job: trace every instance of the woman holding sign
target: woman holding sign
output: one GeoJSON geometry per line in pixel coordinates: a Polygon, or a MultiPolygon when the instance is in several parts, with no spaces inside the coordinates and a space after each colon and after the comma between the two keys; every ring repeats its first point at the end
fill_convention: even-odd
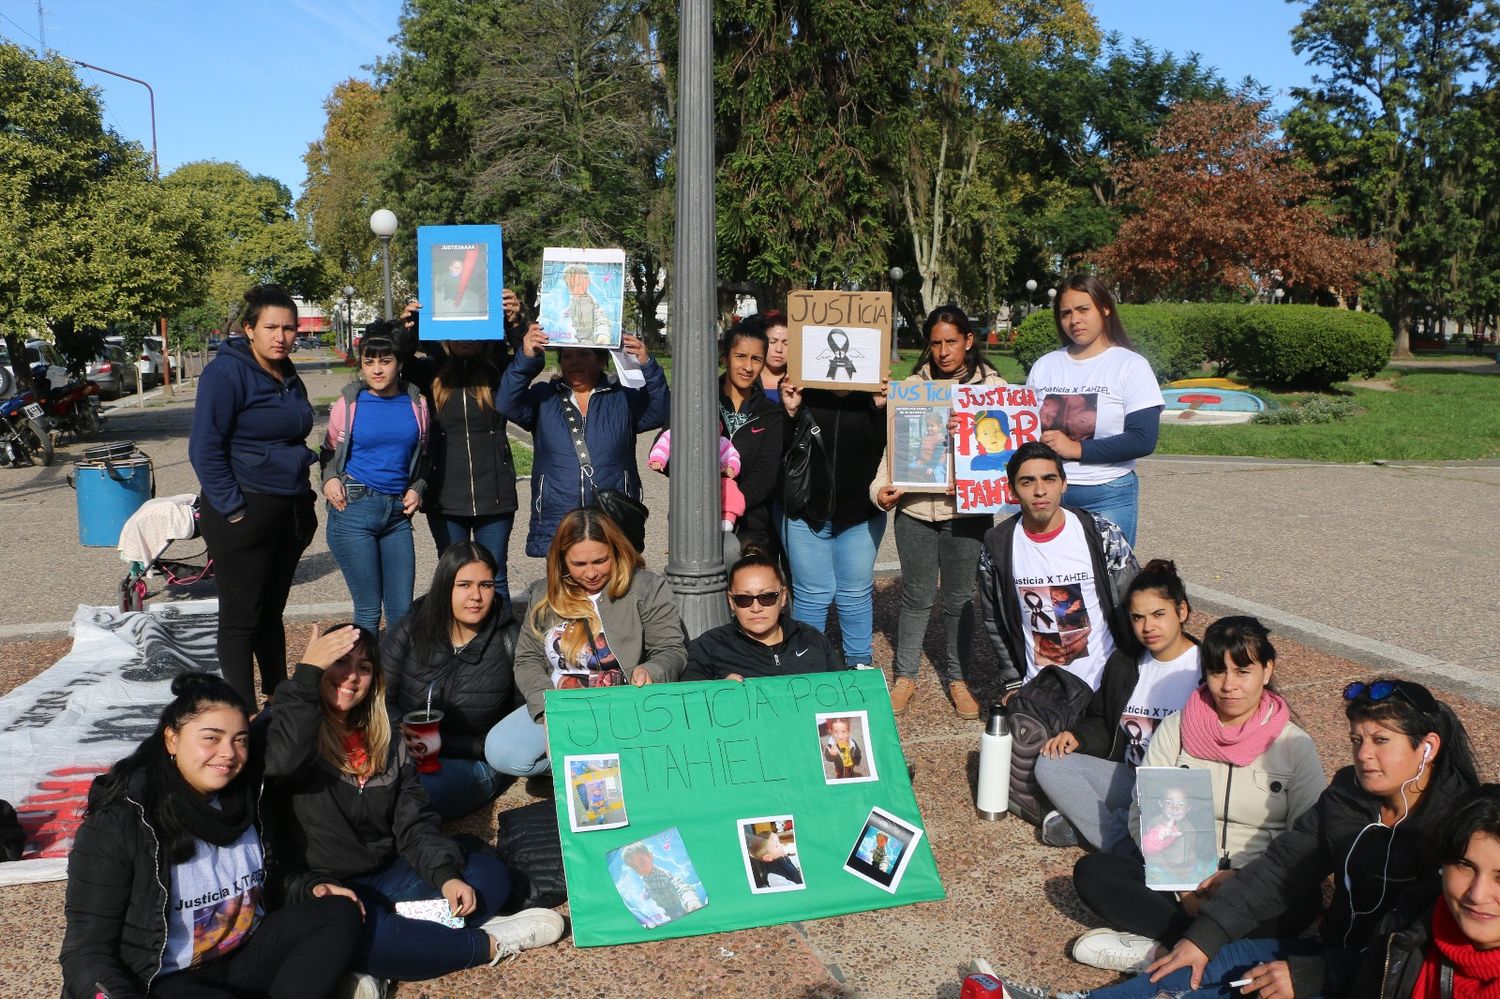
{"type": "MultiPolygon", "coordinates": [[[[935,595],[941,599],[944,624],[944,656],[932,664],[960,719],[979,718],[979,706],[968,687],[963,669],[970,660],[973,628],[972,595],[983,535],[994,523],[991,515],[964,516],[957,514],[953,497],[947,493],[906,493],[893,486],[887,452],[870,486],[870,499],[883,510],[896,509],[895,537],[901,565],[902,597],[891,699],[894,713],[904,713],[916,691],[922,645],[935,595]]],[[[982,357],[968,316],[956,305],[949,304],[932,311],[924,326],[928,343],[912,372],[912,377],[932,380],[951,379],[963,384],[1002,385],[1005,379],[982,357]]]]}
{"type": "Polygon", "coordinates": [[[609,517],[596,508],[584,506],[563,516],[547,556],[547,575],[529,588],[527,614],[515,652],[515,684],[527,702],[498,723],[486,739],[486,756],[492,766],[504,773],[526,777],[550,772],[544,719],[545,693],[550,689],[635,685],[678,680],[686,666],[685,632],[669,585],[663,577],[643,568],[644,560],[609,517]]]}
{"type": "Polygon", "coordinates": [[[1135,469],[1136,460],[1155,451],[1164,401],[1158,381],[1147,360],[1136,352],[1119,318],[1115,301],[1106,286],[1095,275],[1078,273],[1063,283],[1052,307],[1062,347],[1039,358],[1029,372],[1027,385],[1037,390],[1041,414],[1041,440],[1065,459],[1069,504],[1099,514],[1116,524],[1134,548],[1137,532],[1139,487],[1135,469]]]}

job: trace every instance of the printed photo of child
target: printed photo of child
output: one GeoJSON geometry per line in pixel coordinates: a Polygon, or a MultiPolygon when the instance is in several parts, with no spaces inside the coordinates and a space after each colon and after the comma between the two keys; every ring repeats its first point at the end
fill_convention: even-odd
{"type": "Polygon", "coordinates": [[[1159,891],[1191,891],[1217,870],[1211,776],[1207,770],[1159,767],[1137,769],[1137,799],[1140,818],[1139,841],[1148,886],[1159,891]]]}
{"type": "Polygon", "coordinates": [[[843,868],[851,874],[892,893],[896,891],[916,845],[923,834],[921,829],[877,807],[872,809],[857,837],[843,868]]]}
{"type": "Polygon", "coordinates": [[[607,866],[620,897],[633,916],[647,929],[655,928],[703,908],[708,904],[708,895],[675,826],[662,832],[612,851],[607,856],[607,866]]]}
{"type": "Polygon", "coordinates": [[[1087,653],[1091,624],[1080,584],[1019,587],[1026,627],[1031,634],[1038,665],[1067,666],[1087,653]]]}
{"type": "Polygon", "coordinates": [[[856,783],[878,780],[875,758],[869,748],[867,739],[868,727],[867,712],[860,711],[835,714],[819,714],[815,716],[817,726],[818,744],[826,783],[856,783]]]}
{"type": "Polygon", "coordinates": [[[757,818],[741,819],[737,823],[751,893],[759,894],[801,890],[805,888],[803,874],[798,857],[794,821],[790,814],[757,818]]]}
{"type": "Polygon", "coordinates": [[[580,832],[616,828],[629,824],[623,792],[619,754],[602,754],[595,756],[566,756],[564,762],[564,770],[569,793],[567,801],[571,831],[580,832]]]}

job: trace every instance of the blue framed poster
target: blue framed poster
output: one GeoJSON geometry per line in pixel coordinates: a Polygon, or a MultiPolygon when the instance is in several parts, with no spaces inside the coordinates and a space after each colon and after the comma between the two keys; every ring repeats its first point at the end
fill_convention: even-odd
{"type": "Polygon", "coordinates": [[[417,230],[418,297],[422,304],[419,317],[421,335],[424,340],[504,340],[502,232],[499,225],[458,225],[454,226],[419,226],[417,230]]]}

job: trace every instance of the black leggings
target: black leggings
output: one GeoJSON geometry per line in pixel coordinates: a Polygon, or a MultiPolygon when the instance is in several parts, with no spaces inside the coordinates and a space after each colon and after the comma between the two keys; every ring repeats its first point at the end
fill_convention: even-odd
{"type": "MultiPolygon", "coordinates": [[[[1111,928],[1147,937],[1171,948],[1180,939],[1192,921],[1171,892],[1159,892],[1146,887],[1144,863],[1140,858],[1095,851],[1080,858],[1074,868],[1074,886],[1081,900],[1111,928]]],[[[1297,898],[1291,898],[1282,914],[1246,935],[1246,939],[1295,937],[1310,924],[1321,908],[1321,887],[1319,883],[1297,898]]]]}
{"type": "Polygon", "coordinates": [[[359,906],[347,898],[330,895],[296,904],[266,915],[248,941],[227,956],[193,968],[158,977],[151,987],[151,995],[160,999],[237,999],[248,993],[274,999],[328,996],[349,967],[357,946],[361,925],[359,906]]]}
{"type": "Polygon", "coordinates": [[[254,711],[256,704],[253,661],[258,661],[262,688],[268,696],[286,675],[286,640],[282,618],[298,562],[315,534],[317,523],[311,490],[297,498],[247,492],[244,518],[232,524],[205,503],[201,511],[200,528],[214,562],[214,575],[219,598],[217,650],[222,674],[254,711]]]}

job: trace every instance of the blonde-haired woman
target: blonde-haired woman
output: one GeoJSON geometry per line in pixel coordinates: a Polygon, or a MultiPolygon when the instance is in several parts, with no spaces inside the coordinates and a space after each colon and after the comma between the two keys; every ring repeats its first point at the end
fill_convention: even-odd
{"type": "Polygon", "coordinates": [[[483,851],[468,852],[439,830],[439,822],[402,739],[394,737],[385,702],[385,680],[373,634],[353,627],[314,632],[301,661],[271,710],[265,736],[265,767],[282,836],[277,851],[283,876],[281,889],[288,902],[334,894],[358,899],[365,916],[353,969],[378,978],[416,982],[485,963],[560,939],[564,928],[562,918],[550,910],[530,909],[509,917],[495,916],[510,894],[510,874],[498,857],[483,851]],[[465,920],[461,929],[397,913],[397,903],[442,899],[449,913],[465,920]]]}
{"type": "Polygon", "coordinates": [[[543,716],[545,691],[575,687],[634,685],[678,680],[686,665],[685,633],[669,586],[663,577],[643,568],[643,559],[608,516],[592,507],[575,509],[563,517],[546,557],[547,578],[534,582],[529,589],[527,617],[517,645],[514,668],[516,684],[527,702],[497,725],[487,740],[486,757],[501,772],[527,777],[550,771],[543,716]]]}

